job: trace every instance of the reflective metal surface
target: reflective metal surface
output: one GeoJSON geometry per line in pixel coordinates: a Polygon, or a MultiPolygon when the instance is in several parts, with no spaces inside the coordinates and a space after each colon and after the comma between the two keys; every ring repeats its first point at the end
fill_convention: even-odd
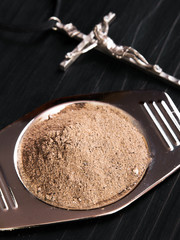
{"type": "Polygon", "coordinates": [[[48,103],[44,105],[15,122],[0,132],[0,215],[0,230],[7,230],[61,222],[96,217],[111,214],[118,211],[132,203],[177,170],[180,166],[180,161],[179,156],[180,152],[180,148],[166,126],[164,124],[152,103],[156,103],[160,107],[161,103],[165,104],[166,108],[169,113],[166,113],[166,109],[161,108],[163,114],[179,142],[180,138],[180,132],[178,127],[180,123],[180,113],[169,96],[163,92],[149,91],[132,91],[130,92],[122,92],[99,94],[85,95],[59,99],[48,103]],[[52,107],[56,106],[58,108],[73,101],[97,101],[111,104],[124,110],[137,120],[144,133],[152,157],[152,161],[143,179],[133,191],[119,201],[101,208],[90,210],[67,210],[53,207],[39,200],[26,190],[17,175],[14,163],[14,156],[15,146],[20,135],[23,129],[38,115],[52,107]],[[150,108],[162,129],[163,129],[172,145],[169,146],[145,107],[146,105],[150,108]]]}

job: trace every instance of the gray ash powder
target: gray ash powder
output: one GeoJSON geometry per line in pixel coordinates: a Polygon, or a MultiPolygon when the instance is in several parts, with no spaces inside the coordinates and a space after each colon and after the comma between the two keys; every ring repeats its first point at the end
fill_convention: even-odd
{"type": "Polygon", "coordinates": [[[142,178],[149,164],[150,160],[147,144],[142,134],[133,122],[134,120],[125,112],[117,108],[107,104],[101,105],[89,102],[85,103],[75,103],[68,106],[58,113],[53,115],[48,119],[41,121],[37,121],[30,125],[23,136],[18,151],[18,170],[23,183],[28,190],[35,196],[45,202],[51,205],[67,209],[90,209],[102,207],[112,203],[122,198],[135,188],[142,178]]]}

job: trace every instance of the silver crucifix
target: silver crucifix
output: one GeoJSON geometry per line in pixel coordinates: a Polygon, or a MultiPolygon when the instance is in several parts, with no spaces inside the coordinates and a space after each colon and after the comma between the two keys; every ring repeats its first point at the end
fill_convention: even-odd
{"type": "Polygon", "coordinates": [[[127,62],[129,62],[142,69],[156,75],[177,85],[180,86],[180,80],[164,72],[159,66],[155,64],[153,65],[148,62],[138,51],[131,47],[119,45],[116,45],[112,39],[108,35],[109,27],[110,23],[114,20],[116,14],[111,12],[104,17],[102,22],[96,25],[92,31],[87,35],[82,33],[71,23],[67,24],[63,24],[57,17],[51,17],[50,20],[56,21],[56,26],[52,30],[62,30],[66,32],[70,37],[75,38],[81,41],[77,47],[72,51],[67,53],[64,60],[60,64],[61,69],[65,70],[81,55],[89,51],[94,48],[98,50],[116,58],[117,59],[121,59],[127,62]]]}

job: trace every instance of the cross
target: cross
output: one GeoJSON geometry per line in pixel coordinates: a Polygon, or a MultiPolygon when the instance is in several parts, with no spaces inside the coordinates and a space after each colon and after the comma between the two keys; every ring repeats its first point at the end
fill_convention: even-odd
{"type": "Polygon", "coordinates": [[[109,26],[116,16],[115,13],[109,12],[111,13],[107,14],[99,24],[95,25],[94,29],[87,35],[79,31],[72,23],[64,24],[56,17],[51,17],[50,20],[56,21],[56,26],[52,30],[59,30],[63,31],[71,37],[77,39],[81,41],[77,47],[73,51],[69,52],[65,55],[65,59],[60,63],[60,67],[62,70],[66,70],[78,57],[87,52],[95,48],[96,49],[117,59],[120,59],[130,63],[146,71],[158,76],[163,79],[171,82],[179,86],[180,86],[180,80],[166,73],[156,64],[153,65],[148,62],[138,51],[133,48],[129,46],[124,46],[115,44],[115,42],[108,36],[109,26]]]}

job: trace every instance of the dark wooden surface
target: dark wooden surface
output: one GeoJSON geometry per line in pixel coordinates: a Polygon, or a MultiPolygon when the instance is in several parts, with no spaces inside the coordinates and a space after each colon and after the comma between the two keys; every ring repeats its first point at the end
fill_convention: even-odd
{"type": "MultiPolygon", "coordinates": [[[[66,52],[72,50],[77,42],[60,33],[51,31],[44,33],[29,34],[19,33],[12,33],[0,31],[0,129],[1,129],[42,104],[55,98],[80,94],[141,89],[156,89],[165,91],[169,94],[180,110],[180,90],[158,79],[128,65],[114,60],[94,50],[80,57],[65,73],[60,71],[58,67],[59,62],[63,59],[66,52]]],[[[180,78],[180,0],[118,0],[76,0],[63,0],[59,16],[64,23],[72,22],[81,30],[86,33],[110,11],[114,11],[117,15],[117,19],[110,29],[110,36],[119,44],[130,45],[138,50],[152,63],[157,63],[167,72],[180,78]]],[[[85,239],[89,240],[96,239],[105,239],[112,240],[117,239],[160,240],[179,239],[180,234],[179,209],[180,201],[179,182],[179,172],[177,172],[130,206],[119,212],[110,216],[89,220],[57,224],[53,225],[9,232],[0,232],[0,239],[33,239],[62,239],[85,239]]],[[[38,0],[22,0],[16,1],[0,0],[0,22],[19,24],[34,24],[45,21],[51,16],[55,5],[53,1],[38,0]]]]}

